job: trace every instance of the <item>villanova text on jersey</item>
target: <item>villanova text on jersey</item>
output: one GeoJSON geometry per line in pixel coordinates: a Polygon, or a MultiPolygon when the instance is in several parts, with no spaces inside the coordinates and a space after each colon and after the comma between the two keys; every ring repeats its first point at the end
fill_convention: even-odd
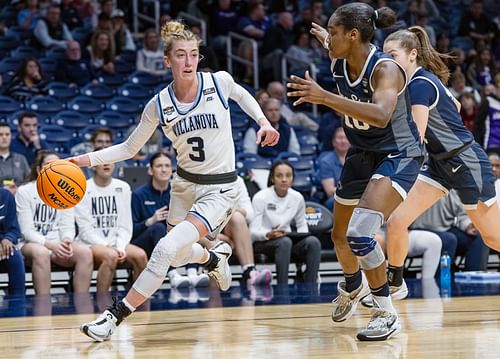
{"type": "Polygon", "coordinates": [[[174,124],[172,128],[175,135],[177,136],[193,131],[205,129],[220,129],[216,120],[215,114],[211,113],[202,113],[193,115],[183,118],[174,124]]]}
{"type": "Polygon", "coordinates": [[[118,215],[116,199],[114,195],[111,196],[100,196],[91,198],[92,214],[93,219],[94,217],[94,228],[102,230],[105,237],[108,237],[109,231],[117,226],[117,221],[118,215]]]}
{"type": "Polygon", "coordinates": [[[48,233],[53,231],[53,229],[57,214],[57,210],[47,206],[43,203],[36,203],[35,208],[33,219],[35,230],[45,236],[48,233]]]}

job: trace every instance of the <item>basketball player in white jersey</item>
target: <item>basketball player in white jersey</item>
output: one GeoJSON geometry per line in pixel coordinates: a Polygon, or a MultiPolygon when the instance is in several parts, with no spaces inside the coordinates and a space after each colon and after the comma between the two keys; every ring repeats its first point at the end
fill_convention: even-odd
{"type": "Polygon", "coordinates": [[[159,241],[146,267],[123,300],[116,302],[94,321],[81,325],[81,331],[96,341],[108,340],[118,325],[161,286],[169,266],[182,266],[188,263],[198,263],[204,266],[222,290],[227,290],[231,283],[231,274],[228,262],[231,252],[231,247],[222,241],[207,252],[197,241],[204,237],[214,238],[229,219],[239,196],[236,184],[235,158],[228,102],[229,97],[237,102],[249,116],[259,123],[261,127],[257,135],[257,142],[261,145],[275,145],[279,139],[279,134],[268,122],[258,104],[251,95],[235,82],[227,72],[207,73],[197,73],[199,58],[199,39],[181,24],[173,21],[165,24],[162,30],[166,66],[172,69],[173,81],[149,101],[143,112],[141,120],[136,129],[125,142],[102,150],[72,158],[73,162],[81,166],[92,166],[125,160],[135,155],[152,135],[159,124],[177,151],[177,172],[173,179],[168,218],[168,234],[159,241]]]}

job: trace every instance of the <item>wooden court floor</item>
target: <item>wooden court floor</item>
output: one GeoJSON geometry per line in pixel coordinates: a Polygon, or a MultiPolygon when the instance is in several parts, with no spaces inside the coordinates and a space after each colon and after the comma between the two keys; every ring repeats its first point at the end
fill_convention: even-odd
{"type": "Polygon", "coordinates": [[[386,342],[363,343],[355,340],[356,329],[364,325],[369,317],[369,310],[361,307],[351,319],[343,323],[333,323],[330,318],[330,304],[251,306],[243,307],[137,312],[119,327],[111,341],[103,343],[93,343],[79,332],[78,327],[80,323],[94,318],[94,315],[69,315],[37,317],[0,318],[0,358],[125,358],[201,358],[205,359],[262,358],[384,358],[500,358],[500,296],[462,297],[445,300],[439,299],[411,299],[397,303],[404,329],[400,335],[386,342]]]}

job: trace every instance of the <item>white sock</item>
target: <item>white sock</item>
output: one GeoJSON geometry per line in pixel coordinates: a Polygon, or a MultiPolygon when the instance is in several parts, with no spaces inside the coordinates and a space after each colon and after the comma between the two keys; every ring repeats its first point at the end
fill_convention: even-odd
{"type": "Polygon", "coordinates": [[[132,312],[133,312],[137,309],[131,305],[126,299],[127,298],[123,298],[122,301],[125,306],[132,312]]]}
{"type": "Polygon", "coordinates": [[[372,295],[373,301],[374,301],[376,306],[382,309],[384,309],[392,313],[396,313],[396,311],[392,304],[392,302],[391,297],[379,296],[372,295]]]}
{"type": "Polygon", "coordinates": [[[190,267],[189,269],[188,267],[187,273],[188,277],[193,277],[197,276],[198,273],[197,268],[194,268],[190,267]]]}

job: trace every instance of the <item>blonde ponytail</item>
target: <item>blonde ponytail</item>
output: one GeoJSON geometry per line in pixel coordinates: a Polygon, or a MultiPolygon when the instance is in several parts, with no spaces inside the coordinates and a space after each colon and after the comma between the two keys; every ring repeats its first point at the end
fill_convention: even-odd
{"type": "Polygon", "coordinates": [[[193,32],[187,29],[185,25],[179,22],[175,21],[169,21],[162,27],[161,32],[161,36],[164,42],[164,54],[167,55],[169,54],[173,46],[173,42],[177,40],[192,41],[196,41],[198,47],[201,41],[193,32]]]}

